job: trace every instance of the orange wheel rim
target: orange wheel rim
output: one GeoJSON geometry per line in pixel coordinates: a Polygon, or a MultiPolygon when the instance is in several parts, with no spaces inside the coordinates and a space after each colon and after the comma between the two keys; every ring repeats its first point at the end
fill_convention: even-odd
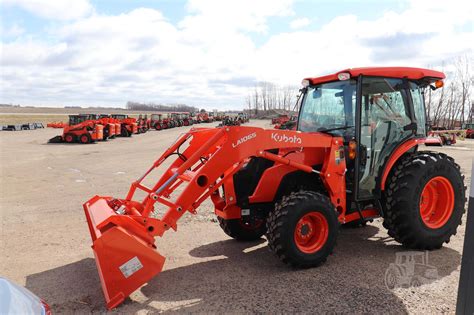
{"type": "Polygon", "coordinates": [[[329,232],[329,228],[327,220],[324,215],[318,212],[312,212],[305,215],[297,222],[294,234],[295,243],[299,250],[305,253],[310,254],[314,253],[318,251],[323,247],[327,240],[329,232]]]}
{"type": "Polygon", "coordinates": [[[423,190],[420,199],[419,205],[421,218],[425,225],[430,228],[435,229],[443,227],[450,218],[453,212],[455,200],[454,194],[454,190],[450,181],[446,178],[441,176],[437,176],[428,181],[423,190]]]}

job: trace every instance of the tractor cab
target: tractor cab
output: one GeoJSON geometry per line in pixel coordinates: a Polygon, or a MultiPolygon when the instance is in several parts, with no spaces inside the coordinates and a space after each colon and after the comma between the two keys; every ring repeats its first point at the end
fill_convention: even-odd
{"type": "MultiPolygon", "coordinates": [[[[404,144],[416,144],[416,139],[424,139],[426,135],[426,119],[423,95],[423,90],[432,83],[436,84],[431,88],[441,87],[444,74],[436,71],[424,70],[428,73],[421,73],[420,69],[403,68],[403,76],[399,74],[402,70],[398,68],[375,68],[367,69],[362,68],[343,71],[331,76],[303,80],[300,115],[299,113],[297,130],[312,133],[317,132],[343,138],[346,154],[346,162],[348,167],[347,178],[349,186],[353,186],[352,197],[356,200],[371,200],[380,195],[380,183],[389,158],[404,144]]],[[[412,145],[412,151],[416,150],[416,146],[412,145]]]]}
{"type": "Polygon", "coordinates": [[[69,126],[72,126],[77,125],[91,119],[90,118],[89,115],[79,114],[81,115],[69,115],[69,126]]]}
{"type": "Polygon", "coordinates": [[[121,120],[129,118],[128,115],[122,114],[112,114],[111,117],[117,119],[121,120]]]}

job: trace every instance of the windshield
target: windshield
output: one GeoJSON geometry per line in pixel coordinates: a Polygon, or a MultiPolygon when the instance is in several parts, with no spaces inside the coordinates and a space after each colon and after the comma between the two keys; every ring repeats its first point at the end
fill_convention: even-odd
{"type": "Polygon", "coordinates": [[[75,125],[83,122],[87,120],[87,116],[81,115],[78,115],[74,116],[69,116],[69,125],[75,125]]]}
{"type": "Polygon", "coordinates": [[[356,100],[356,80],[346,80],[327,83],[307,87],[302,102],[298,124],[298,130],[309,132],[326,131],[340,135],[345,133],[346,129],[353,132],[353,128],[355,119],[355,111],[354,111],[356,100]]]}

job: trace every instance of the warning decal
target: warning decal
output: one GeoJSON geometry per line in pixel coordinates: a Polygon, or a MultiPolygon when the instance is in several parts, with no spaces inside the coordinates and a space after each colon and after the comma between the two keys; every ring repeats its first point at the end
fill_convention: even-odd
{"type": "Polygon", "coordinates": [[[130,277],[130,276],[142,268],[143,268],[143,266],[137,256],[136,256],[131,259],[119,267],[122,273],[125,277],[126,278],[130,277]]]}

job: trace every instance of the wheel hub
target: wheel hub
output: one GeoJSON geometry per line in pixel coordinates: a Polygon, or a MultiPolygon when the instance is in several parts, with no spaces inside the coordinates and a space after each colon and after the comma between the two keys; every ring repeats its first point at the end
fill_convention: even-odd
{"type": "Polygon", "coordinates": [[[443,227],[452,215],[454,207],[454,190],[450,181],[445,177],[441,176],[437,176],[428,181],[425,186],[420,197],[419,206],[421,218],[425,225],[430,228],[435,229],[443,227]]]}
{"type": "Polygon", "coordinates": [[[323,214],[319,212],[311,212],[306,214],[297,222],[294,234],[295,243],[299,250],[305,253],[311,254],[316,252],[322,248],[327,241],[329,228],[327,220],[323,214]]]}

